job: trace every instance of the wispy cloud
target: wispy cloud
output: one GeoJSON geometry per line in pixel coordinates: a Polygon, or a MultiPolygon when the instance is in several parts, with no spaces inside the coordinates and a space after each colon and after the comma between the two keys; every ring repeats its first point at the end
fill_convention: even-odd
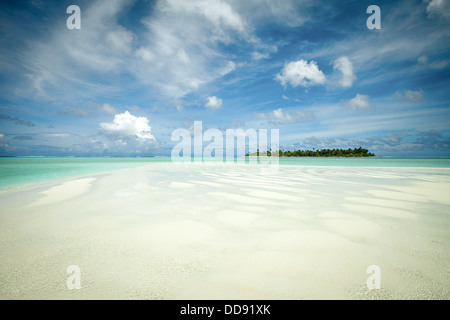
{"type": "Polygon", "coordinates": [[[366,29],[367,13],[352,2],[336,2],[321,0],[271,0],[157,0],[153,1],[93,0],[79,2],[82,10],[82,30],[65,29],[64,13],[50,2],[41,1],[38,6],[25,6],[19,2],[0,2],[0,67],[4,81],[0,83],[2,138],[22,153],[83,154],[134,154],[139,151],[151,154],[170,150],[170,132],[181,126],[189,128],[195,120],[201,120],[211,128],[223,129],[238,118],[247,128],[263,126],[280,128],[280,140],[292,143],[310,138],[309,143],[329,143],[363,139],[381,150],[397,144],[414,146],[431,129],[440,134],[435,145],[444,150],[448,134],[448,85],[449,55],[448,0],[402,0],[382,3],[382,30],[366,29]],[[28,141],[13,138],[22,136],[33,137],[28,141]]]}
{"type": "MultiPolygon", "coordinates": [[[[320,46],[306,53],[303,57],[317,59],[317,57],[331,60],[341,56],[347,56],[358,71],[358,75],[362,83],[367,83],[378,73],[376,68],[387,62],[392,66],[400,62],[408,60],[415,60],[422,56],[430,58],[438,52],[445,52],[449,36],[448,21],[440,21],[443,19],[428,19],[424,22],[424,17],[428,5],[407,0],[383,5],[384,12],[388,10],[389,14],[383,14],[382,30],[390,30],[386,32],[377,33],[363,32],[351,32],[345,37],[331,40],[324,46],[320,46]],[[371,79],[362,79],[364,72],[371,72],[371,79]]],[[[383,73],[383,78],[385,82],[393,77],[400,77],[409,71],[404,68],[397,68],[388,73],[383,73]]]]}
{"type": "Polygon", "coordinates": [[[450,2],[447,0],[426,0],[424,1],[428,3],[426,11],[429,18],[438,17],[443,17],[447,19],[450,19],[450,2]]]}
{"type": "Polygon", "coordinates": [[[403,93],[402,93],[398,91],[394,94],[401,99],[406,100],[412,102],[419,102],[423,100],[424,96],[424,92],[421,90],[417,91],[407,90],[403,93]]]}
{"type": "Polygon", "coordinates": [[[23,126],[31,127],[35,127],[36,125],[35,123],[28,121],[20,119],[20,118],[8,116],[6,115],[1,115],[0,113],[0,120],[2,120],[13,121],[15,124],[23,126]]]}
{"type": "Polygon", "coordinates": [[[33,140],[33,137],[31,136],[26,136],[22,135],[20,136],[16,136],[12,139],[14,140],[25,141],[29,141],[33,140]]]}
{"type": "Polygon", "coordinates": [[[45,136],[50,137],[62,138],[66,138],[70,136],[70,134],[64,133],[48,133],[46,134],[45,135],[45,136]]]}
{"type": "Polygon", "coordinates": [[[119,112],[119,110],[118,109],[114,107],[109,104],[105,103],[105,104],[98,106],[99,111],[100,111],[107,114],[118,114],[119,112]]]}
{"type": "Polygon", "coordinates": [[[366,148],[378,155],[398,155],[419,154],[426,153],[433,149],[444,149],[449,147],[450,140],[442,137],[439,132],[435,131],[417,132],[419,133],[409,134],[403,131],[391,132],[384,134],[375,135],[363,138],[336,138],[311,136],[289,145],[284,145],[281,147],[288,150],[299,149],[309,149],[340,148],[345,149],[349,148],[362,147],[366,148]]]}
{"type": "Polygon", "coordinates": [[[273,120],[283,122],[293,122],[306,120],[311,118],[313,117],[309,114],[304,113],[300,111],[298,111],[290,113],[285,111],[281,108],[279,108],[269,113],[256,113],[256,117],[260,119],[271,120],[273,120]]]}
{"type": "Polygon", "coordinates": [[[430,67],[436,69],[442,69],[448,66],[449,64],[449,60],[442,60],[440,61],[435,61],[430,64],[430,67]]]}

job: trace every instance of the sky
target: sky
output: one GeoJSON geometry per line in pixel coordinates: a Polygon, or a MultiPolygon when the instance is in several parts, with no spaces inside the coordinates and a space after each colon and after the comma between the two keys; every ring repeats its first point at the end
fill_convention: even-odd
{"type": "Polygon", "coordinates": [[[168,156],[177,143],[170,138],[176,129],[192,130],[195,121],[202,121],[203,130],[210,129],[279,129],[280,148],[284,150],[363,147],[380,156],[450,156],[450,0],[365,1],[275,0],[113,0],[65,1],[17,0],[0,2],[0,156],[168,156]],[[368,29],[374,11],[366,11],[371,4],[380,7],[380,29],[368,29]],[[73,4],[80,8],[79,21],[74,11],[67,10],[73,4]]]}

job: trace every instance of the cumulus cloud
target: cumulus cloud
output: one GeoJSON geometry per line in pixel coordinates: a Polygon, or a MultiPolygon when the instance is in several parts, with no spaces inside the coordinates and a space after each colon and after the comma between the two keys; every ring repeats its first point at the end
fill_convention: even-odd
{"type": "Polygon", "coordinates": [[[104,123],[100,123],[101,133],[102,133],[113,138],[118,142],[126,143],[126,141],[131,141],[133,140],[142,142],[146,142],[155,141],[155,137],[151,133],[151,127],[148,125],[149,121],[146,117],[137,117],[131,114],[127,111],[120,114],[116,114],[112,122],[104,123]]]}
{"type": "Polygon", "coordinates": [[[348,108],[354,110],[365,110],[370,109],[370,104],[369,97],[370,96],[366,95],[357,94],[354,98],[350,100],[346,103],[347,107],[348,108]]]}
{"type": "Polygon", "coordinates": [[[214,96],[207,97],[207,101],[205,105],[206,108],[211,109],[220,109],[222,106],[222,99],[218,98],[215,96],[214,96]]]}
{"type": "Polygon", "coordinates": [[[441,16],[447,19],[450,19],[450,1],[446,0],[425,0],[428,4],[426,11],[429,18],[430,17],[431,18],[437,16],[441,16]]]}
{"type": "Polygon", "coordinates": [[[104,112],[102,113],[113,114],[118,114],[119,112],[119,110],[118,109],[114,107],[109,104],[106,103],[98,107],[99,111],[104,112]]]}
{"type": "Polygon", "coordinates": [[[284,67],[279,74],[276,75],[275,80],[279,81],[284,87],[288,82],[293,88],[300,86],[306,87],[311,86],[322,84],[326,83],[326,78],[322,71],[318,67],[317,63],[314,61],[308,62],[302,59],[300,60],[286,63],[284,67]]]}
{"type": "Polygon", "coordinates": [[[413,102],[419,102],[423,100],[424,96],[424,92],[422,90],[416,91],[408,90],[403,93],[402,93],[398,91],[395,93],[397,97],[401,98],[399,99],[407,100],[413,102]]]}
{"type": "Polygon", "coordinates": [[[340,81],[339,80],[339,85],[344,88],[348,88],[352,86],[354,81],[357,79],[354,73],[353,65],[349,58],[345,56],[343,56],[334,61],[333,65],[333,69],[338,70],[342,73],[342,77],[340,81]]]}
{"type": "Polygon", "coordinates": [[[279,121],[284,122],[293,122],[297,121],[306,120],[308,117],[308,115],[300,111],[299,111],[292,113],[285,112],[282,108],[280,108],[268,113],[256,113],[257,118],[262,119],[279,121]]]}

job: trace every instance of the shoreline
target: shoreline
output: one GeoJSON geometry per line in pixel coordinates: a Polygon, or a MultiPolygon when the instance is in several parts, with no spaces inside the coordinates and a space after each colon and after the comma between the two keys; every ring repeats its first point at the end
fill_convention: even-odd
{"type": "MultiPolygon", "coordinates": [[[[83,178],[87,178],[98,175],[107,174],[115,171],[122,170],[126,170],[135,168],[134,166],[129,168],[124,168],[101,171],[76,175],[53,179],[39,181],[37,182],[33,182],[18,186],[14,186],[8,189],[0,190],[0,195],[15,192],[25,191],[37,188],[46,187],[46,186],[50,187],[56,184],[60,184],[69,181],[83,178]]],[[[303,167],[310,168],[337,168],[335,169],[344,168],[363,168],[386,169],[395,169],[399,168],[423,170],[447,170],[450,175],[450,168],[444,167],[399,167],[391,166],[393,167],[381,166],[351,166],[315,165],[306,165],[303,167]]],[[[209,165],[218,166],[222,164],[220,163],[209,162],[205,163],[193,163],[186,163],[174,164],[177,165],[209,165]]],[[[223,166],[240,166],[244,165],[246,166],[252,164],[242,164],[238,163],[228,164],[224,163],[223,166]]],[[[279,165],[297,167],[302,166],[297,164],[289,164],[285,163],[279,165]]],[[[138,167],[150,165],[148,163],[138,167]]]]}
{"type": "MultiPolygon", "coordinates": [[[[407,157],[396,157],[390,158],[376,156],[368,158],[332,157],[262,157],[266,161],[271,161],[275,160],[273,164],[281,166],[327,167],[334,167],[338,168],[343,167],[380,168],[378,169],[391,168],[444,169],[450,169],[450,157],[441,157],[424,158],[418,157],[411,158],[407,157]],[[427,165],[407,164],[400,161],[407,160],[416,160],[414,159],[427,160],[449,160],[447,164],[437,165],[435,163],[427,163],[427,165]],[[370,161],[377,157],[379,161],[386,160],[388,161],[393,159],[395,163],[381,163],[377,165],[370,161]],[[361,163],[357,165],[348,163],[355,161],[367,161],[367,163],[361,163]],[[323,163],[314,163],[315,159],[323,163]]],[[[67,179],[73,179],[79,176],[87,176],[95,174],[105,173],[112,171],[157,164],[171,164],[175,165],[180,164],[187,165],[191,164],[196,165],[215,165],[219,166],[240,165],[253,165],[254,163],[248,162],[248,158],[260,158],[251,156],[235,160],[235,162],[229,162],[212,159],[205,159],[201,162],[188,161],[174,162],[168,157],[164,158],[153,157],[157,161],[153,162],[143,163],[138,165],[134,164],[130,166],[115,168],[108,168],[104,169],[98,168],[91,172],[86,172],[79,174],[72,174],[65,176],[53,178],[45,178],[41,180],[21,183],[20,185],[3,185],[0,190],[0,194],[17,190],[27,189],[40,186],[42,184],[50,183],[53,181],[63,181],[67,179]]],[[[102,158],[100,157],[92,157],[92,159],[112,159],[109,157],[102,158]]],[[[61,159],[78,159],[75,157],[64,157],[61,159]]],[[[120,159],[136,159],[136,157],[129,158],[121,157],[120,159]]],[[[266,166],[269,164],[260,164],[261,166],[266,166]]],[[[90,159],[85,157],[79,159],[90,159]]]]}

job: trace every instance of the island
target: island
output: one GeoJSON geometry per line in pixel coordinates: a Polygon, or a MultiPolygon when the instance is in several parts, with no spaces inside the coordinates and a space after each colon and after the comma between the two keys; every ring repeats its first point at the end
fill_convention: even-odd
{"type": "Polygon", "coordinates": [[[277,152],[279,157],[373,157],[376,155],[363,148],[359,147],[360,148],[348,149],[332,149],[308,150],[284,151],[281,150],[273,152],[270,150],[266,152],[260,152],[259,149],[254,153],[246,154],[246,156],[272,156],[272,152],[276,156],[277,152]]]}

